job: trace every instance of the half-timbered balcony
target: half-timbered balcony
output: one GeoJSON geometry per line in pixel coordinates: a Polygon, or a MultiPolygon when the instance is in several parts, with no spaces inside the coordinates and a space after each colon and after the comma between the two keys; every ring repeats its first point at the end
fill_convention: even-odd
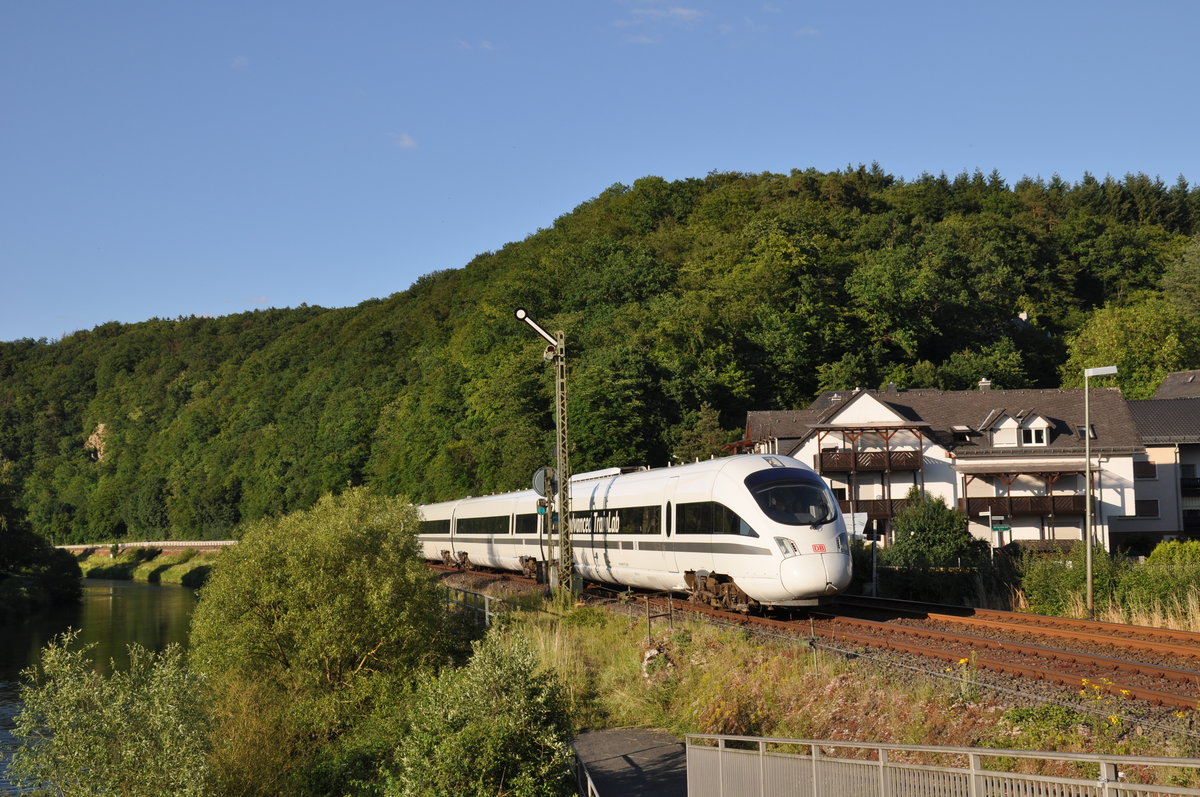
{"type": "Polygon", "coordinates": [[[1085,497],[1081,495],[1055,495],[1053,496],[1005,496],[959,499],[958,508],[971,518],[987,515],[990,508],[992,515],[1007,517],[1036,515],[1049,516],[1083,516],[1086,510],[1085,497]]]}
{"type": "Polygon", "coordinates": [[[820,452],[818,462],[818,469],[820,473],[841,472],[864,472],[913,471],[921,469],[921,452],[912,450],[905,451],[878,451],[858,452],[842,451],[820,452]]]}
{"type": "Polygon", "coordinates": [[[910,504],[907,499],[873,499],[856,501],[842,500],[838,502],[844,515],[852,512],[867,513],[869,520],[879,520],[890,519],[910,504]]]}

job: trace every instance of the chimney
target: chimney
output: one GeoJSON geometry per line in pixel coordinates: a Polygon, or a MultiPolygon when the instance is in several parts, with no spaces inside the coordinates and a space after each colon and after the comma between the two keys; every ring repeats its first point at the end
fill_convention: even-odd
{"type": "Polygon", "coordinates": [[[889,394],[898,394],[898,388],[897,384],[893,381],[889,381],[885,388],[885,392],[889,394]]]}
{"type": "Polygon", "coordinates": [[[992,383],[990,379],[984,377],[979,381],[978,385],[979,391],[988,391],[992,388],[992,383]]]}

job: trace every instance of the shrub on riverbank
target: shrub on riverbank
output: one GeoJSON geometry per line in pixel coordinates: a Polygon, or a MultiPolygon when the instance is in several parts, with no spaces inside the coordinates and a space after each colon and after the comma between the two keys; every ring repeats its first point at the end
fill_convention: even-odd
{"type": "Polygon", "coordinates": [[[71,650],[71,633],[51,643],[43,652],[41,664],[26,671],[27,685],[22,692],[23,707],[16,719],[13,733],[25,741],[12,758],[7,774],[27,787],[52,789],[55,794],[200,795],[208,793],[208,719],[205,709],[203,683],[186,667],[182,650],[174,645],[159,653],[150,652],[138,645],[131,645],[129,669],[106,676],[95,671],[89,649],[71,650]]]}
{"type": "Polygon", "coordinates": [[[78,602],[81,592],[79,566],[68,552],[55,548],[27,529],[0,524],[0,622],[19,618],[45,607],[78,602]]]}

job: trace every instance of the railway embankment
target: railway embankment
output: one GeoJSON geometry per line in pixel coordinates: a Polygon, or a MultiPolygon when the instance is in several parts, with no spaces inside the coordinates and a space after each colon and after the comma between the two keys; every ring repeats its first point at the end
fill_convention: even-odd
{"type": "MultiPolygon", "coordinates": [[[[982,747],[1082,753],[1200,757],[1200,719],[1194,709],[1166,709],[1091,688],[1086,674],[1073,686],[995,676],[979,667],[970,652],[953,662],[935,662],[916,656],[854,646],[840,649],[796,635],[776,634],[694,620],[677,611],[673,618],[648,616],[640,605],[585,606],[517,613],[509,620],[538,648],[543,664],[556,673],[570,694],[580,728],[658,727],[681,739],[688,732],[884,743],[982,747]]],[[[476,574],[470,588],[487,588],[476,574]]]]}
{"type": "Polygon", "coordinates": [[[192,587],[202,586],[212,568],[214,561],[220,554],[220,549],[200,550],[194,547],[182,547],[162,548],[151,545],[143,547],[115,548],[103,548],[80,552],[80,568],[85,578],[100,578],[143,581],[151,583],[175,584],[192,587]]]}

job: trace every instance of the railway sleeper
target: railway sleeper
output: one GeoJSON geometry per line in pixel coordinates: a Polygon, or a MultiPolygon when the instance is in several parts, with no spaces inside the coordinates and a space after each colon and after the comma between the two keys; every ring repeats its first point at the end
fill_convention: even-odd
{"type": "Polygon", "coordinates": [[[686,571],[685,579],[690,591],[689,599],[695,603],[705,603],[714,608],[729,611],[748,612],[759,607],[758,602],[751,598],[737,586],[731,576],[701,571],[686,571]]]}

